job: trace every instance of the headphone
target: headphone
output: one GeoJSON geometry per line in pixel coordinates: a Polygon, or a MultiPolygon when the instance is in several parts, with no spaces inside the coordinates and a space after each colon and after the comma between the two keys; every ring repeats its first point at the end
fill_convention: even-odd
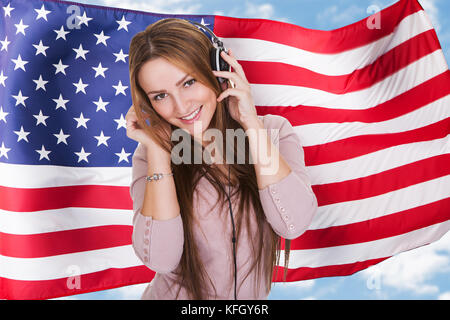
{"type": "MultiPolygon", "coordinates": [[[[196,22],[190,21],[192,23],[198,26],[202,29],[208,32],[212,37],[212,42],[215,46],[211,49],[210,54],[210,61],[212,70],[219,71],[231,71],[229,64],[220,56],[221,52],[224,51],[228,54],[228,51],[223,44],[215,34],[207,27],[203,25],[196,22]]],[[[234,267],[234,299],[237,300],[236,290],[237,278],[236,248],[236,242],[235,227],[230,196],[231,192],[230,190],[231,186],[230,177],[230,166],[228,166],[228,179],[229,187],[227,197],[229,205],[229,209],[232,223],[233,232],[232,241],[233,245],[234,267]]],[[[220,84],[221,84],[227,80],[226,78],[216,77],[220,84]]]]}
{"type": "MultiPolygon", "coordinates": [[[[190,21],[192,23],[198,26],[202,29],[208,32],[212,37],[212,42],[215,47],[211,49],[210,54],[210,62],[212,70],[219,71],[230,71],[230,67],[228,63],[220,56],[221,52],[224,51],[228,54],[228,51],[218,37],[207,27],[203,25],[196,22],[190,21]]],[[[220,77],[217,78],[220,84],[224,82],[228,79],[220,77]]]]}

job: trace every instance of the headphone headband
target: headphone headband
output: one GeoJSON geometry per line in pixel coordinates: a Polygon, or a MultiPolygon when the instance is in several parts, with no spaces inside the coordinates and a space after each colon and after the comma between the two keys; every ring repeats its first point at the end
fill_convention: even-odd
{"type": "Polygon", "coordinates": [[[198,26],[206,31],[212,36],[214,40],[213,40],[219,47],[223,48],[223,44],[215,34],[207,27],[199,23],[193,21],[189,21],[192,23],[198,26]]]}

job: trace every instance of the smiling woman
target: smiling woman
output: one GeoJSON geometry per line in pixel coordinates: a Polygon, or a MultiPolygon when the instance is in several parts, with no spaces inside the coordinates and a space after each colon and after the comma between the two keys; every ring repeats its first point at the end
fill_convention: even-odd
{"type": "Polygon", "coordinates": [[[216,95],[214,90],[198,81],[193,77],[171,63],[166,59],[162,57],[152,59],[143,64],[138,76],[138,80],[142,88],[147,94],[154,110],[163,118],[168,122],[176,127],[185,129],[194,137],[194,121],[200,121],[204,130],[208,127],[216,109],[216,95]]]}
{"type": "Polygon", "coordinates": [[[127,136],[139,142],[134,154],[130,192],[133,202],[133,247],[136,254],[146,266],[157,273],[143,294],[141,299],[233,299],[266,299],[270,291],[275,269],[280,260],[281,237],[285,238],[285,273],[289,262],[290,241],[305,231],[317,209],[317,201],[308,180],[298,137],[287,119],[273,115],[257,116],[249,85],[242,68],[231,54],[222,53],[222,57],[236,72],[213,72],[210,62],[210,51],[214,48],[208,37],[190,22],[181,19],[170,18],[157,21],[133,37],[129,49],[130,85],[133,104],[127,115],[127,136]],[[218,130],[222,145],[232,152],[232,161],[224,164],[212,166],[195,158],[196,152],[190,154],[188,161],[176,162],[171,159],[173,147],[172,132],[179,128],[189,133],[188,144],[194,149],[200,149],[202,155],[206,146],[196,141],[209,129],[218,130]],[[263,174],[261,163],[254,162],[257,146],[261,143],[269,149],[269,164],[277,163],[276,170],[270,174],[263,174]],[[245,135],[244,143],[234,145],[234,138],[226,140],[229,129],[258,133],[245,135]],[[234,87],[218,81],[219,76],[234,82],[234,87]],[[243,151],[245,162],[234,163],[234,159],[243,151]],[[196,124],[201,124],[201,136],[196,136],[196,124]]]}

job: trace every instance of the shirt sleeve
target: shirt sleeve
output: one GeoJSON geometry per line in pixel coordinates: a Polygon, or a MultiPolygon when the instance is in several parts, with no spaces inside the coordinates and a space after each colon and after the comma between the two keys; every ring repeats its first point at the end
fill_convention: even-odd
{"type": "Polygon", "coordinates": [[[156,272],[161,273],[168,273],[174,270],[179,264],[183,252],[184,238],[183,227],[181,215],[171,219],[165,220],[157,220],[147,216],[142,215],[141,211],[143,206],[144,196],[146,184],[147,166],[146,153],[145,146],[138,144],[132,158],[132,179],[130,187],[130,193],[133,203],[133,223],[132,246],[137,256],[147,267],[156,272]]]}
{"type": "Polygon", "coordinates": [[[280,116],[274,115],[270,115],[274,123],[273,128],[279,128],[278,140],[272,135],[269,128],[268,133],[274,143],[279,149],[281,155],[291,168],[291,172],[285,177],[276,183],[269,185],[263,189],[259,190],[260,200],[266,216],[267,220],[275,232],[280,236],[286,239],[295,239],[305,232],[312,220],[317,210],[317,199],[311,188],[311,183],[307,173],[304,161],[304,152],[299,139],[292,126],[288,120],[280,116]]]}

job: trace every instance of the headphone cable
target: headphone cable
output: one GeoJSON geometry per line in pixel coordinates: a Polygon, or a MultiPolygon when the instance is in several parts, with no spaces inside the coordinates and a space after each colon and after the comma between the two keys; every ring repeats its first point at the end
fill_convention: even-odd
{"type": "Polygon", "coordinates": [[[231,192],[230,191],[231,186],[230,177],[230,165],[228,165],[228,172],[229,190],[227,198],[228,198],[230,214],[233,228],[233,235],[232,240],[233,246],[234,266],[234,280],[235,284],[234,289],[234,299],[237,300],[236,288],[237,284],[237,273],[236,254],[236,245],[235,226],[232,211],[232,207],[230,197],[231,192]]]}

